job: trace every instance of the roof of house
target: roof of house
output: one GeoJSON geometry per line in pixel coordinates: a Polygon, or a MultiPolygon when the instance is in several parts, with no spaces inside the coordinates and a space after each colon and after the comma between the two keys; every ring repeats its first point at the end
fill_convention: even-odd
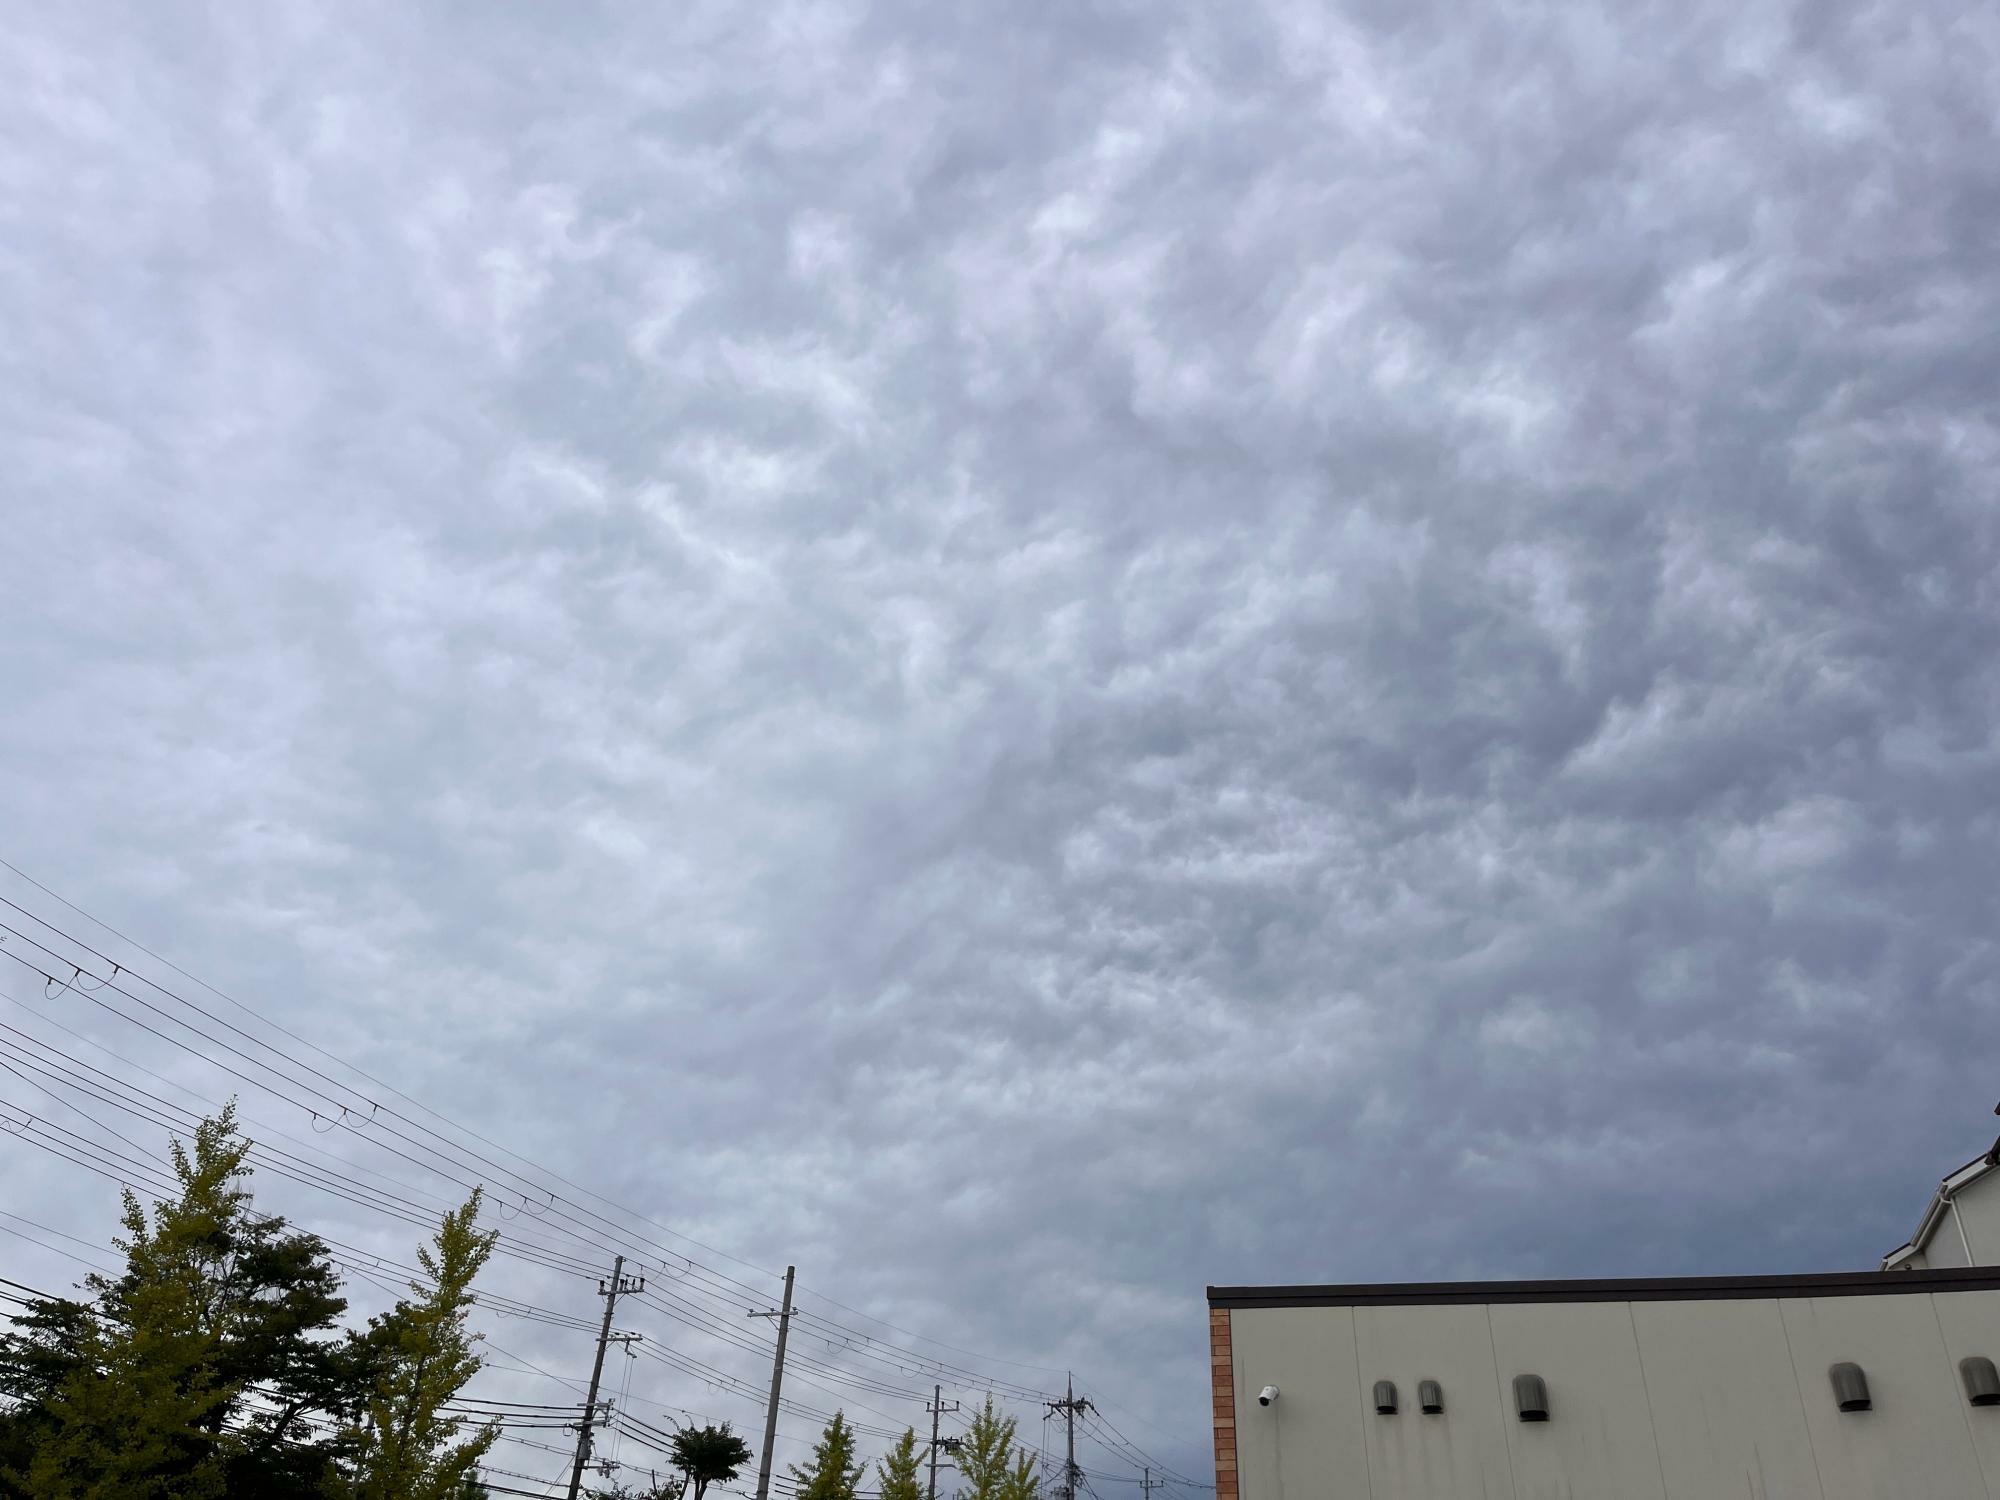
{"type": "Polygon", "coordinates": [[[1882,1258],[1881,1270],[1902,1270],[1911,1258],[1924,1251],[1943,1220],[1952,1198],[1969,1186],[2000,1168],[2000,1140],[1996,1140],[1992,1149],[1945,1176],[1934,1192],[1911,1238],[1882,1258]]]}
{"type": "Polygon", "coordinates": [[[1876,1271],[1781,1275],[1262,1286],[1211,1286],[1206,1289],[1209,1307],[1234,1309],[1441,1304],[1537,1303],[1610,1301],[1736,1300],[1787,1297],[1815,1297],[2000,1290],[2000,1266],[1909,1271],[1889,1278],[1876,1271]]]}

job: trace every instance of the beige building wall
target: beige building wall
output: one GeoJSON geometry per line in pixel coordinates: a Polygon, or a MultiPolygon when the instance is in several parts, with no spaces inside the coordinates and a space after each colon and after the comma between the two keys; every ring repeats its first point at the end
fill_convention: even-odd
{"type": "Polygon", "coordinates": [[[1965,1272],[1600,1284],[1467,1284],[1454,1288],[1212,1289],[1212,1332],[1229,1352],[1231,1500],[1872,1500],[2000,1500],[2000,1407],[1971,1407],[1959,1380],[1958,1359],[1974,1354],[2000,1360],[2000,1274],[1965,1272]],[[1839,1412],[1827,1368],[1842,1359],[1860,1364],[1869,1378],[1873,1411],[1839,1412]],[[1548,1383],[1551,1420],[1524,1424],[1515,1413],[1512,1376],[1537,1373],[1548,1383]],[[1442,1382],[1445,1412],[1431,1417],[1418,1412],[1418,1380],[1442,1382]],[[1399,1411],[1378,1416],[1371,1397],[1375,1381],[1396,1383],[1399,1411]],[[1271,1407],[1257,1403],[1264,1385],[1281,1390],[1271,1407]]]}
{"type": "Polygon", "coordinates": [[[1946,1269],[1961,1267],[1976,1263],[1966,1254],[1965,1243],[1960,1237],[1962,1215],[1955,1203],[1947,1207],[1940,1233],[1934,1234],[1922,1255],[1923,1268],[1946,1269]]]}
{"type": "Polygon", "coordinates": [[[1958,1227],[1972,1252],[1971,1264],[1990,1265],[2000,1264],[2000,1170],[1986,1174],[1979,1181],[1955,1195],[1952,1206],[1958,1218],[1958,1227]]]}

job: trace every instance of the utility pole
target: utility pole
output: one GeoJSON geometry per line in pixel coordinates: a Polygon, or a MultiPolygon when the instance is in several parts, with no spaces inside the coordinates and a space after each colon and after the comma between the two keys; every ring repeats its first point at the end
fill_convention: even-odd
{"type": "Polygon", "coordinates": [[[1064,1415],[1066,1426],[1066,1464],[1063,1482],[1059,1491],[1064,1500],[1075,1500],[1079,1471],[1075,1462],[1074,1426],[1077,1413],[1095,1409],[1087,1397],[1080,1398],[1075,1395],[1072,1376],[1066,1386],[1066,1396],[1063,1400],[1044,1403],[1052,1411],[1059,1411],[1064,1415]]]}
{"type": "Polygon", "coordinates": [[[936,1500],[936,1492],[938,1461],[938,1451],[940,1446],[939,1419],[944,1412],[957,1412],[960,1406],[956,1401],[947,1407],[941,1402],[941,1384],[934,1387],[934,1398],[927,1408],[933,1419],[930,1444],[928,1500],[936,1500]]]}
{"type": "Polygon", "coordinates": [[[645,1285],[644,1279],[628,1280],[623,1276],[624,1257],[620,1254],[615,1260],[613,1273],[609,1283],[600,1281],[599,1294],[605,1298],[605,1310],[588,1389],[587,1401],[580,1426],[576,1456],[567,1494],[569,1500],[577,1500],[583,1473],[591,1454],[593,1429],[598,1403],[598,1394],[607,1344],[612,1341],[610,1331],[617,1298],[621,1295],[642,1291],[645,1285]]]}
{"type": "Polygon", "coordinates": [[[776,1345],[756,1494],[756,1500],[768,1500],[776,1428],[780,1399],[789,1321],[793,1311],[792,1301],[795,1267],[788,1266],[785,1274],[783,1303],[780,1310],[750,1313],[751,1317],[776,1317],[778,1321],[776,1345]]]}
{"type": "Polygon", "coordinates": [[[1150,1466],[1142,1468],[1142,1500],[1150,1500],[1150,1491],[1153,1486],[1150,1476],[1150,1466]]]}

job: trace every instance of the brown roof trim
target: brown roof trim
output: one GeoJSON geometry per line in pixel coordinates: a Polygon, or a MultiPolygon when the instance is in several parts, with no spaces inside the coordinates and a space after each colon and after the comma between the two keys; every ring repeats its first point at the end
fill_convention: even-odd
{"type": "Polygon", "coordinates": [[[1873,1295],[2000,1290],[2000,1266],[1908,1271],[1851,1271],[1821,1274],[1747,1276],[1269,1286],[1211,1286],[1206,1289],[1209,1307],[1237,1309],[1348,1306],[1706,1300],[1873,1295]]]}

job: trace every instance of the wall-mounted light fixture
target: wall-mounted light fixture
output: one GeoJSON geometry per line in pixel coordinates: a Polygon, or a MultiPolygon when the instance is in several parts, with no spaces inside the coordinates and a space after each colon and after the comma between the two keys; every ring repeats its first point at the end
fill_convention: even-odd
{"type": "Polygon", "coordinates": [[[1970,1356],[1960,1361],[1959,1368],[1969,1402],[1973,1406],[2000,1406],[2000,1374],[1991,1358],[1980,1356],[1970,1356]]]}
{"type": "Polygon", "coordinates": [[[1830,1367],[1829,1376],[1840,1412],[1859,1412],[1872,1410],[1872,1401],[1866,1376],[1859,1365],[1851,1362],[1839,1362],[1830,1367]]]}
{"type": "Polygon", "coordinates": [[[1373,1390],[1374,1410],[1381,1415],[1395,1415],[1398,1409],[1398,1395],[1396,1385],[1390,1380],[1379,1380],[1374,1383],[1373,1390]]]}
{"type": "Polygon", "coordinates": [[[1441,1414],[1444,1408],[1441,1384],[1433,1379],[1421,1379],[1418,1386],[1419,1404],[1422,1413],[1429,1415],[1441,1414]]]}
{"type": "Polygon", "coordinates": [[[1258,1401],[1260,1406],[1268,1407],[1278,1400],[1280,1392],[1276,1385],[1267,1385],[1259,1392],[1258,1401]]]}
{"type": "Polygon", "coordinates": [[[1539,1375],[1525,1373],[1514,1376],[1512,1384],[1519,1420],[1525,1423],[1549,1421],[1549,1403],[1546,1384],[1539,1375]]]}

